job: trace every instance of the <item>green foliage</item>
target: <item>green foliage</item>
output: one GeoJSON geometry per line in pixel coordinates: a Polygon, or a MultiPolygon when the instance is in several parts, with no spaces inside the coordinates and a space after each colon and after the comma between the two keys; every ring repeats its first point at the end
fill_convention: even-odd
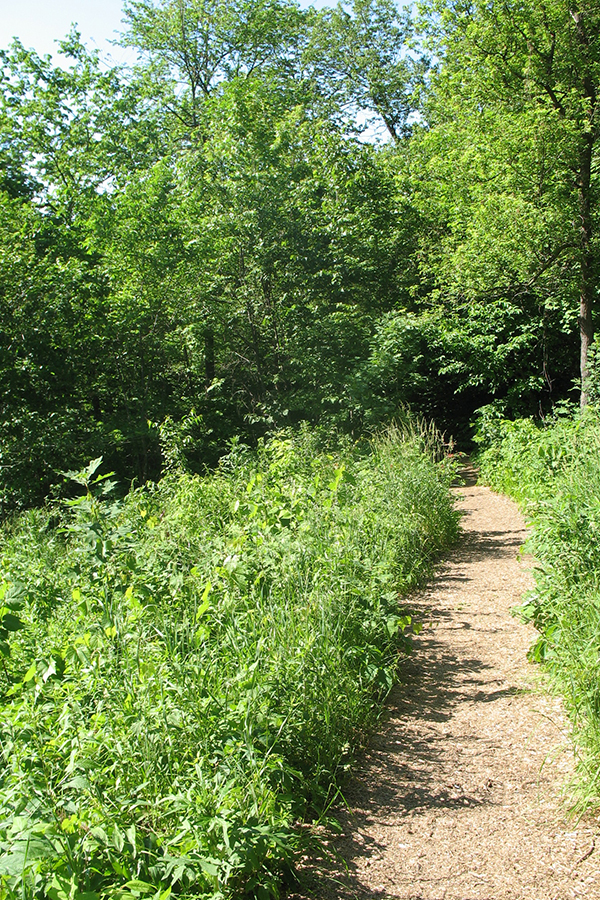
{"type": "Polygon", "coordinates": [[[514,415],[530,409],[543,390],[542,357],[537,326],[518,305],[505,301],[490,305],[472,303],[445,309],[429,309],[419,312],[401,310],[388,313],[379,318],[370,341],[370,356],[357,366],[348,387],[355,421],[368,426],[390,420],[404,404],[437,422],[438,427],[466,446],[471,439],[471,421],[473,412],[484,400],[500,403],[508,415],[514,415]],[[534,374],[538,363],[539,375],[534,374]]]}
{"type": "Polygon", "coordinates": [[[407,53],[407,45],[412,33],[411,19],[406,9],[400,9],[393,0],[352,0],[352,2],[321,11],[311,30],[309,43],[304,58],[310,64],[319,93],[330,103],[330,114],[363,118],[371,127],[384,124],[389,136],[399,143],[410,131],[410,117],[415,108],[415,90],[426,65],[415,53],[407,53]]]}
{"type": "MultiPolygon", "coordinates": [[[[359,0],[334,9],[302,10],[291,0],[133,0],[126,4],[126,43],[141,51],[131,72],[104,66],[73,31],[61,45],[66,63],[57,65],[16,43],[0,54],[0,292],[4,326],[0,338],[0,516],[64,491],[58,472],[101,454],[123,483],[144,483],[174,470],[203,473],[216,465],[234,436],[254,447],[264,434],[301,421],[341,428],[355,438],[385,423],[407,405],[467,444],[469,416],[485,403],[502,399],[510,416],[544,409],[570,389],[576,363],[576,302],[583,284],[594,284],[594,247],[577,226],[586,177],[576,158],[587,120],[564,62],[573,59],[583,84],[586,65],[574,19],[562,30],[543,88],[517,26],[531,32],[532,47],[546,47],[545,19],[529,4],[424,3],[422,47],[408,13],[390,0],[359,0]],[[511,79],[506,85],[493,40],[495,15],[511,79]],[[369,142],[383,121],[392,140],[369,142]],[[435,61],[428,73],[423,48],[431,40],[435,61]],[[548,85],[565,109],[561,116],[548,100],[548,85]]],[[[548,23],[563,16],[558,4],[544,0],[548,23]]]]}
{"type": "Polygon", "coordinates": [[[284,432],[253,451],[235,441],[216,474],[205,477],[171,474],[158,485],[135,490],[122,500],[111,499],[112,483],[98,474],[99,458],[70,476],[83,493],[59,507],[27,512],[7,523],[0,535],[3,585],[0,598],[0,808],[0,894],[4,898],[47,896],[53,900],[185,896],[274,898],[305,832],[297,823],[326,809],[358,743],[375,718],[417,627],[401,606],[401,596],[428,573],[435,558],[457,535],[457,519],[447,491],[453,468],[436,461],[441,449],[434,431],[405,426],[385,433],[369,446],[345,443],[319,450],[320,435],[305,428],[296,439],[284,432]]]}
{"type": "Polygon", "coordinates": [[[485,449],[481,457],[482,476],[495,488],[507,492],[523,503],[532,529],[528,547],[538,561],[535,571],[536,586],[518,611],[536,626],[540,634],[530,652],[531,658],[542,663],[564,695],[579,749],[580,784],[577,803],[584,805],[600,805],[600,662],[598,652],[600,644],[600,543],[598,537],[600,522],[600,422],[597,410],[587,409],[584,415],[574,416],[572,409],[565,408],[542,428],[531,420],[508,422],[490,408],[480,418],[480,435],[485,449]]]}
{"type": "Polygon", "coordinates": [[[292,4],[251,0],[237,4],[183,2],[128,4],[129,40],[144,53],[134,73],[104,69],[73,32],[63,46],[69,63],[61,68],[16,44],[1,55],[0,158],[8,172],[0,198],[0,271],[5,314],[0,384],[3,457],[0,472],[0,505],[3,513],[39,502],[58,487],[57,469],[81,465],[81,460],[102,454],[124,481],[156,479],[172,464],[163,451],[178,431],[182,466],[200,473],[216,463],[235,434],[254,445],[264,431],[288,422],[329,418],[353,431],[358,421],[350,404],[349,375],[367,354],[374,320],[404,297],[416,281],[416,266],[407,259],[416,245],[410,205],[395,196],[393,166],[372,147],[361,145],[315,96],[314,78],[299,62],[313,16],[292,4]]]}
{"type": "MultiPolygon", "coordinates": [[[[415,172],[420,208],[433,212],[434,240],[427,240],[428,261],[443,292],[494,302],[507,299],[526,308],[532,318],[544,321],[543,311],[563,310],[565,331],[573,328],[577,311],[581,333],[581,378],[587,378],[587,349],[593,337],[594,286],[600,262],[595,234],[598,218],[596,179],[598,79],[600,55],[600,19],[596,5],[583,1],[574,10],[559,0],[491,3],[480,0],[422,0],[422,26],[438,57],[424,114],[429,128],[423,128],[420,165],[415,172]]],[[[552,359],[553,378],[561,363],[552,359]]]]}

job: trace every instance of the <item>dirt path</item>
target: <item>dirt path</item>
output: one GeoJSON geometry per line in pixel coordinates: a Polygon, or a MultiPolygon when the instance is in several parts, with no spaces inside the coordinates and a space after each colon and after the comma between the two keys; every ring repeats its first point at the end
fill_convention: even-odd
{"type": "Polygon", "coordinates": [[[345,792],[348,807],[336,813],[344,831],[331,845],[346,863],[318,860],[306,861],[304,888],[289,900],[312,898],[404,900],[600,900],[600,831],[596,821],[573,822],[565,818],[558,793],[572,765],[560,702],[536,689],[537,670],[524,657],[534,634],[508,613],[531,583],[526,561],[517,557],[525,536],[524,523],[514,503],[474,484],[459,490],[465,538],[429,588],[417,600],[422,616],[432,624],[421,633],[407,676],[407,686],[399,686],[390,696],[389,713],[345,792]]]}

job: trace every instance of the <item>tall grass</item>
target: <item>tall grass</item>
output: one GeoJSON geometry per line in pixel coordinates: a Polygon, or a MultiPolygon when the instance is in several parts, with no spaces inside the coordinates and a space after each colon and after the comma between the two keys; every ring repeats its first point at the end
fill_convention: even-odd
{"type": "Polygon", "coordinates": [[[6,525],[0,537],[3,584],[0,608],[5,650],[0,678],[0,898],[79,900],[185,897],[276,897],[302,838],[301,822],[323,810],[397,674],[413,623],[401,608],[400,597],[428,573],[435,558],[457,535],[457,520],[449,498],[450,469],[437,461],[436,438],[408,427],[394,429],[362,448],[347,446],[324,452],[310,433],[273,438],[255,454],[236,444],[216,474],[203,478],[175,474],[116,503],[94,465],[75,476],[83,493],[66,508],[30,512],[6,525]]]}
{"type": "Polygon", "coordinates": [[[588,409],[584,415],[561,415],[545,427],[537,427],[530,421],[502,423],[481,458],[481,474],[491,485],[512,495],[522,503],[532,526],[529,546],[538,563],[535,573],[536,587],[521,607],[521,613],[535,624],[540,635],[531,650],[531,657],[543,665],[563,693],[573,725],[578,751],[580,775],[576,803],[583,807],[600,805],[600,419],[596,411],[588,409]]]}

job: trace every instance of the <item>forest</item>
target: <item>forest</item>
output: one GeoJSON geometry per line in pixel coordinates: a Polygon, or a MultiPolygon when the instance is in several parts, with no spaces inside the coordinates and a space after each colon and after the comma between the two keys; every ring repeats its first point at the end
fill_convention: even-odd
{"type": "Polygon", "coordinates": [[[140,62],[130,70],[108,68],[71,33],[61,46],[67,64],[58,65],[15,43],[2,53],[1,145],[2,431],[0,502],[4,514],[61,494],[61,473],[101,455],[123,484],[142,484],[179,464],[199,474],[213,467],[235,437],[252,446],[266,433],[304,421],[359,437],[410,406],[468,450],[474,411],[490,404],[509,416],[546,416],[560,400],[576,400],[581,363],[587,376],[598,253],[595,240],[596,12],[585,12],[585,29],[562,2],[536,4],[430,3],[411,13],[388,0],[368,0],[319,12],[282,1],[148,3],[127,3],[123,43],[137,49],[140,62]]]}
{"type": "Polygon", "coordinates": [[[480,454],[482,478],[523,503],[534,526],[534,552],[542,563],[536,590],[520,611],[541,633],[530,654],[556,678],[567,698],[582,750],[585,806],[600,798],[598,527],[600,359],[595,356],[594,321],[600,273],[598,166],[600,123],[600,9],[588,0],[429,0],[403,7],[390,0],[352,0],[318,10],[290,0],[125,0],[121,44],[136,52],[135,65],[112,67],[72,29],[55,60],[15,41],[0,52],[0,582],[0,897],[60,900],[277,897],[306,838],[299,824],[323,816],[420,626],[398,601],[425,578],[459,533],[450,497],[455,451],[480,454]]]}

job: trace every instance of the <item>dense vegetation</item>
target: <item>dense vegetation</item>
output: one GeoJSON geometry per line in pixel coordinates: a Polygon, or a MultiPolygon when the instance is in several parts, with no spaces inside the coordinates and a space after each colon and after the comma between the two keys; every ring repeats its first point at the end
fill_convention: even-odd
{"type": "Polygon", "coordinates": [[[596,529],[598,363],[592,345],[600,268],[597,143],[600,118],[600,9],[588,0],[423,0],[407,10],[391,0],[357,0],[318,11],[291,0],[126,0],[122,41],[139,55],[131,69],[111,67],[83,46],[75,29],[54,61],[16,42],[0,52],[0,495],[2,578],[0,616],[1,763],[0,894],[67,900],[177,894],[271,896],[302,832],[297,822],[325,806],[358,739],[391,681],[412,624],[396,603],[456,533],[447,498],[448,474],[421,436],[393,431],[369,445],[369,438],[410,409],[468,448],[474,416],[491,448],[484,465],[494,483],[534,504],[535,551],[544,566],[527,612],[542,631],[535,650],[565,687],[590,760],[591,794],[597,794],[596,529]],[[577,391],[585,417],[539,429],[577,391]],[[118,482],[106,495],[93,463],[101,457],[118,482]]]}
{"type": "Polygon", "coordinates": [[[566,699],[579,751],[578,803],[598,805],[600,801],[600,584],[600,418],[597,409],[589,409],[575,417],[564,409],[543,427],[531,420],[504,421],[487,417],[480,434],[486,448],[481,456],[482,475],[492,486],[513,496],[523,504],[532,527],[529,548],[536,558],[536,586],[518,611],[535,625],[540,634],[530,653],[532,659],[542,663],[566,699]]]}
{"type": "Polygon", "coordinates": [[[595,142],[600,13],[585,1],[571,8],[560,0],[501,3],[431,0],[410,13],[390,0],[357,0],[336,9],[302,9],[292,0],[131,0],[125,4],[123,41],[140,55],[132,70],[107,67],[71,33],[57,63],[15,43],[0,56],[0,274],[2,317],[0,368],[0,510],[28,507],[61,490],[61,471],[102,455],[124,484],[158,478],[174,452],[196,473],[214,465],[236,435],[252,445],[269,431],[302,421],[338,426],[355,437],[387,421],[406,403],[467,445],[471,415],[481,405],[497,400],[511,416],[536,412],[567,396],[578,373],[580,334],[585,374],[598,262],[595,142]]]}
{"type": "Polygon", "coordinates": [[[433,560],[456,536],[458,522],[447,491],[452,469],[431,457],[439,451],[431,437],[395,428],[368,446],[319,453],[316,438],[278,436],[253,453],[237,442],[212,476],[171,475],[155,487],[138,488],[121,501],[110,499],[110,482],[96,475],[98,461],[74,476],[84,493],[63,505],[24,514],[1,533],[0,639],[12,649],[0,672],[0,897],[49,897],[53,900],[167,896],[169,891],[203,897],[277,896],[279,880],[303,838],[300,822],[326,808],[361,736],[377,714],[376,701],[388,693],[414,626],[398,599],[429,572],[433,560]]]}

